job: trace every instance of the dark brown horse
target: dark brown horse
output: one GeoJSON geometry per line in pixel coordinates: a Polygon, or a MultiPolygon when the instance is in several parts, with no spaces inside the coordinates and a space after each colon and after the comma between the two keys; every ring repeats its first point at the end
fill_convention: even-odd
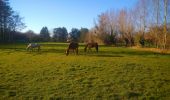
{"type": "Polygon", "coordinates": [[[84,50],[86,53],[88,47],[88,50],[92,50],[90,49],[95,47],[97,53],[98,51],[98,43],[94,42],[90,43],[87,43],[85,46],[84,50]]]}
{"type": "Polygon", "coordinates": [[[77,56],[78,54],[78,50],[79,44],[75,42],[71,42],[68,46],[67,51],[66,49],[66,54],[68,57],[70,50],[73,50],[73,52],[76,51],[77,56]]]}

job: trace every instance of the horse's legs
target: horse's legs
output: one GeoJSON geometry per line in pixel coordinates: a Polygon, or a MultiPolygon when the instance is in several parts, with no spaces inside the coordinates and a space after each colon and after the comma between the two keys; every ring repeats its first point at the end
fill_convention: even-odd
{"type": "Polygon", "coordinates": [[[32,52],[33,52],[33,48],[30,48],[32,52]]]}
{"type": "Polygon", "coordinates": [[[78,56],[78,48],[76,48],[76,53],[78,56]]]}
{"type": "Polygon", "coordinates": [[[98,52],[98,44],[96,47],[96,52],[98,52]]]}
{"type": "Polygon", "coordinates": [[[40,46],[38,46],[38,51],[40,51],[40,46]]]}
{"type": "Polygon", "coordinates": [[[68,48],[67,55],[69,55],[70,50],[68,48]]]}
{"type": "Polygon", "coordinates": [[[67,49],[66,52],[66,56],[70,55],[69,54],[69,49],[67,49]]]}
{"type": "Polygon", "coordinates": [[[88,52],[91,52],[92,51],[91,47],[88,47],[88,52]]]}
{"type": "Polygon", "coordinates": [[[26,50],[29,51],[29,47],[27,47],[26,50]]]}
{"type": "Polygon", "coordinates": [[[87,50],[88,45],[85,45],[84,52],[88,51],[87,50]]]}

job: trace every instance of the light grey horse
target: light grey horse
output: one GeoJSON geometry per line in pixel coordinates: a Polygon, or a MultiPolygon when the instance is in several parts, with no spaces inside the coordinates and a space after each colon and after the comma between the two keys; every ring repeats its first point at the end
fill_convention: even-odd
{"type": "Polygon", "coordinates": [[[32,50],[32,52],[34,48],[37,48],[38,51],[40,51],[40,44],[34,43],[29,43],[26,49],[27,51],[32,50]]]}

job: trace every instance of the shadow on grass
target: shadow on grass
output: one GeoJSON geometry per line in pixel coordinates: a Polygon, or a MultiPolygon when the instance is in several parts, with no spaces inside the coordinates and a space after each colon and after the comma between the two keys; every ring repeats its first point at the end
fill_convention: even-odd
{"type": "Polygon", "coordinates": [[[83,53],[79,55],[89,56],[98,57],[125,57],[122,55],[112,54],[108,54],[96,53],[89,53],[91,54],[85,53],[86,54],[83,53]]]}
{"type": "Polygon", "coordinates": [[[18,52],[24,52],[29,54],[30,53],[35,53],[39,54],[44,53],[65,53],[65,49],[42,49],[39,51],[36,49],[35,48],[32,52],[31,50],[29,51],[28,51],[24,48],[2,48],[4,49],[0,48],[1,51],[5,53],[9,53],[18,52]]]}
{"type": "MultiPolygon", "coordinates": [[[[86,53],[82,50],[84,49],[80,49],[79,51],[79,55],[89,56],[104,57],[117,57],[132,56],[149,56],[153,57],[154,55],[154,57],[163,56],[170,56],[170,54],[165,54],[157,53],[149,51],[141,51],[131,50],[123,51],[125,50],[116,51],[118,50],[110,51],[112,50],[108,51],[100,51],[97,53],[94,51],[90,53],[86,53]]],[[[0,49],[2,51],[5,53],[10,54],[16,52],[22,52],[28,54],[34,54],[38,55],[50,53],[61,54],[65,55],[65,50],[64,48],[56,49],[58,48],[52,49],[42,49],[38,52],[37,50],[30,51],[26,51],[26,49],[24,48],[6,48],[4,49],[0,49]]],[[[72,52],[69,53],[72,55],[74,55],[74,53],[72,52]]]]}
{"type": "Polygon", "coordinates": [[[123,57],[125,56],[119,55],[111,55],[101,54],[99,55],[95,55],[98,57],[123,57]]]}
{"type": "MultiPolygon", "coordinates": [[[[79,55],[89,56],[104,57],[116,57],[133,56],[149,56],[153,57],[164,56],[170,56],[170,54],[163,54],[150,51],[143,51],[133,50],[128,48],[118,47],[112,48],[114,47],[100,46],[98,54],[94,51],[87,53],[84,52],[84,45],[82,44],[81,43],[79,51],[79,55]]],[[[14,45],[16,46],[12,45],[2,45],[0,46],[0,50],[5,53],[10,54],[14,52],[22,52],[28,54],[34,54],[38,55],[50,53],[57,53],[65,55],[65,51],[67,47],[67,44],[66,43],[60,44],[42,44],[41,50],[39,52],[35,49],[34,51],[26,51],[26,44],[14,45]]],[[[73,55],[73,54],[74,53],[70,54],[73,55]]]]}
{"type": "Polygon", "coordinates": [[[149,51],[141,51],[126,49],[128,50],[125,49],[123,50],[117,51],[119,50],[115,51],[116,50],[112,51],[100,51],[100,54],[111,54],[122,55],[126,56],[124,55],[131,56],[170,56],[170,54],[163,54],[155,52],[149,51]]]}

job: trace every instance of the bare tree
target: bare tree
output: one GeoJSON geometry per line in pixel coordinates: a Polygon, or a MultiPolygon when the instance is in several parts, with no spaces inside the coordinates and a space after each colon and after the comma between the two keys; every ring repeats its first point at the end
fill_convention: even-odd
{"type": "Polygon", "coordinates": [[[140,37],[140,41],[139,39],[141,45],[144,46],[145,44],[145,34],[147,26],[145,25],[147,25],[148,7],[147,2],[148,4],[149,0],[139,0],[135,8],[137,9],[136,12],[137,13],[138,13],[136,18],[138,19],[136,19],[139,27],[138,28],[139,31],[141,35],[140,37]]]}
{"type": "Polygon", "coordinates": [[[168,9],[168,0],[164,0],[164,33],[163,31],[164,35],[163,44],[163,49],[167,48],[166,47],[167,37],[167,17],[168,13],[167,15],[168,11],[167,13],[168,9]]]}
{"type": "Polygon", "coordinates": [[[161,42],[159,42],[160,40],[158,37],[159,32],[158,34],[159,30],[158,32],[159,25],[160,15],[160,0],[152,0],[152,2],[150,3],[152,3],[154,8],[152,9],[154,13],[153,15],[153,19],[156,19],[156,21],[155,25],[152,25],[156,27],[151,29],[155,29],[153,31],[154,34],[155,32],[154,36],[155,34],[155,44],[158,49],[159,44],[157,44],[161,42]],[[157,17],[154,17],[155,16],[157,17]]]}
{"type": "Polygon", "coordinates": [[[133,46],[134,44],[134,42],[133,33],[135,29],[133,21],[134,20],[133,13],[132,11],[128,11],[124,9],[120,11],[118,18],[118,23],[117,21],[118,24],[119,32],[124,41],[125,41],[127,47],[128,46],[133,46]]]}
{"type": "Polygon", "coordinates": [[[122,9],[116,13],[115,14],[114,10],[107,11],[101,14],[98,18],[97,23],[95,23],[95,31],[90,32],[97,33],[98,37],[105,42],[110,41],[108,37],[109,35],[114,34],[118,35],[115,37],[119,40],[118,41],[122,43],[126,43],[126,46],[130,46],[134,45],[134,37],[138,37],[137,38],[136,42],[140,43],[143,47],[148,45],[146,44],[148,44],[153,46],[165,48],[167,44],[167,40],[168,34],[167,24],[170,23],[170,14],[169,16],[170,9],[169,4],[170,6],[170,0],[139,0],[136,6],[130,10],[124,9],[122,9]]]}

